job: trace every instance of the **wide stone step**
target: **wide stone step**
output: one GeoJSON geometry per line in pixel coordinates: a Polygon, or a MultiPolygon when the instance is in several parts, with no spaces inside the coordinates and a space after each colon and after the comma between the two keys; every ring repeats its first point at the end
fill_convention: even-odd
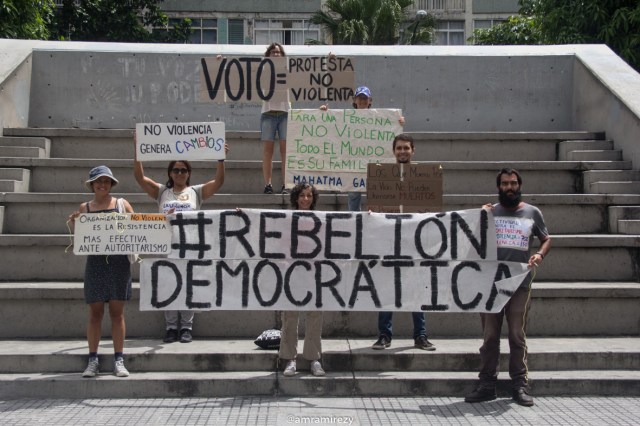
{"type": "MultiPolygon", "coordinates": [[[[303,376],[287,377],[275,372],[208,372],[186,373],[161,372],[134,374],[127,378],[119,378],[112,375],[106,375],[91,379],[82,378],[79,373],[45,374],[16,374],[0,375],[0,398],[67,398],[71,399],[112,398],[172,398],[276,395],[285,396],[344,396],[446,396],[463,398],[477,383],[477,374],[470,372],[387,372],[329,373],[324,377],[303,376]]],[[[532,374],[531,387],[533,396],[581,396],[586,395],[631,397],[640,395],[640,372],[624,370],[573,370],[565,372],[547,371],[538,371],[532,374]]],[[[510,380],[498,379],[498,397],[510,397],[510,380]]]]}
{"type": "MultiPolygon", "coordinates": [[[[528,159],[533,161],[544,160],[548,161],[556,159],[556,145],[561,141],[576,139],[581,140],[602,138],[603,134],[595,132],[570,132],[408,132],[414,137],[416,144],[416,161],[430,161],[459,160],[481,161],[502,160],[507,161],[528,159]]],[[[88,129],[12,128],[3,130],[5,135],[20,136],[37,136],[46,137],[52,140],[51,157],[60,158],[131,159],[133,154],[133,144],[132,129],[88,129]]],[[[228,131],[225,136],[230,148],[230,158],[238,160],[247,160],[262,161],[262,147],[259,131],[228,131]]],[[[277,151],[274,158],[280,159],[277,151]]]]}
{"type": "MultiPolygon", "coordinates": [[[[607,208],[612,209],[616,205],[627,205],[640,204],[640,195],[627,195],[541,194],[525,195],[525,200],[539,207],[543,212],[546,224],[552,233],[565,234],[609,233],[608,217],[613,217],[610,209],[607,215],[607,208]]],[[[67,234],[69,230],[66,224],[67,216],[90,198],[89,193],[67,193],[63,194],[41,193],[0,193],[0,203],[6,206],[5,234],[67,234]]],[[[203,209],[225,210],[237,208],[290,209],[290,196],[278,194],[218,194],[203,203],[203,209]]],[[[498,200],[494,193],[483,194],[469,194],[445,195],[443,209],[447,211],[477,208],[489,202],[494,202],[498,200]]],[[[115,196],[126,198],[132,205],[135,211],[148,213],[157,212],[157,204],[147,195],[139,192],[124,194],[116,192],[115,196]]],[[[322,211],[347,211],[347,194],[322,193],[317,208],[322,211]]],[[[362,197],[366,206],[366,195],[362,197]]]]}
{"type": "MultiPolygon", "coordinates": [[[[623,336],[640,334],[640,282],[550,282],[534,281],[532,289],[532,303],[527,332],[531,336],[558,336],[573,335],[596,336],[623,336]]],[[[0,282],[0,321],[13,326],[0,328],[0,339],[65,338],[82,338],[86,332],[87,307],[84,301],[82,282],[30,282],[0,282]],[[56,315],[57,321],[41,321],[56,315]],[[16,323],[15,318],[23,319],[16,323]]],[[[252,341],[265,329],[276,327],[280,323],[277,311],[237,311],[206,311],[197,313],[194,322],[194,335],[196,340],[214,337],[228,338],[242,336],[252,341]]],[[[323,337],[345,336],[370,338],[372,344],[377,334],[377,312],[334,312],[324,312],[323,337]]],[[[437,346],[438,339],[461,336],[481,336],[480,320],[478,314],[426,312],[427,332],[437,346]]],[[[158,345],[164,333],[164,317],[161,311],[140,311],[139,285],[134,283],[133,297],[126,307],[127,335],[138,338],[158,338],[158,345]]],[[[394,313],[394,330],[396,337],[411,337],[412,323],[410,312],[394,313]]],[[[103,336],[109,336],[110,324],[106,317],[103,323],[103,336]]]]}
{"type": "Polygon", "coordinates": [[[45,150],[41,148],[35,147],[9,146],[0,146],[0,157],[15,157],[38,158],[47,158],[47,154],[45,150]]]}
{"type": "Polygon", "coordinates": [[[590,170],[583,173],[583,193],[591,193],[591,184],[598,182],[609,182],[632,181],[640,181],[640,170],[590,170]]]}
{"type": "MultiPolygon", "coordinates": [[[[539,269],[537,276],[538,280],[551,281],[559,280],[564,281],[640,281],[638,266],[638,250],[640,246],[640,237],[633,235],[607,234],[567,235],[553,234],[553,251],[544,261],[544,266],[539,269]]],[[[3,279],[8,281],[41,280],[80,280],[83,276],[84,261],[71,253],[71,235],[0,234],[0,257],[3,263],[3,279]]]]}
{"type": "MultiPolygon", "coordinates": [[[[71,398],[81,394],[86,398],[183,397],[245,395],[305,395],[334,396],[401,395],[462,396],[471,390],[477,380],[480,338],[440,340],[436,352],[427,352],[414,348],[412,340],[395,339],[389,349],[377,351],[370,348],[372,340],[344,338],[323,340],[323,364],[328,376],[317,378],[309,375],[307,362],[299,359],[297,377],[284,377],[277,362],[277,350],[260,350],[250,340],[236,339],[197,340],[189,345],[130,339],[125,342],[126,364],[131,373],[130,378],[117,378],[110,372],[113,360],[111,355],[101,355],[101,374],[95,379],[82,378],[80,374],[86,364],[86,342],[78,340],[4,341],[0,352],[0,398],[26,397],[71,398]]],[[[640,338],[582,338],[528,338],[530,376],[533,393],[537,395],[640,395],[640,338]]],[[[509,381],[504,373],[499,382],[499,394],[509,395],[509,381]]],[[[111,353],[111,342],[105,340],[100,346],[100,353],[111,353]]],[[[508,354],[501,355],[501,371],[508,370],[508,354]]],[[[500,346],[508,349],[508,342],[503,339],[500,346]]]]}
{"type": "Polygon", "coordinates": [[[623,159],[622,151],[618,150],[577,150],[575,151],[571,151],[567,153],[567,161],[619,161],[623,159]]]}
{"type": "Polygon", "coordinates": [[[46,137],[38,136],[24,136],[16,137],[4,135],[5,136],[0,136],[0,146],[29,147],[36,147],[44,149],[48,157],[50,152],[51,140],[46,137]]]}
{"type": "Polygon", "coordinates": [[[30,171],[25,168],[0,168],[0,193],[5,192],[29,192],[30,176],[30,171]]]}
{"type": "MultiPolygon", "coordinates": [[[[570,161],[566,162],[552,161],[441,161],[444,172],[444,194],[475,194],[496,193],[495,178],[498,171],[504,167],[512,167],[521,171],[524,179],[523,189],[527,193],[558,194],[570,194],[582,192],[582,172],[589,170],[610,170],[631,169],[631,161],[570,161]]],[[[133,162],[129,160],[39,159],[15,158],[0,158],[0,167],[27,167],[31,169],[31,191],[57,193],[86,191],[84,184],[90,169],[101,163],[109,166],[120,183],[116,189],[121,192],[140,192],[139,188],[133,177],[133,162]]],[[[260,161],[240,161],[230,160],[225,163],[226,174],[221,193],[251,194],[262,193],[264,186],[262,175],[262,166],[260,161]]],[[[215,162],[205,162],[199,161],[193,163],[192,183],[206,182],[215,175],[215,162]]],[[[145,165],[145,174],[158,182],[167,182],[167,163],[154,162],[145,165]]],[[[274,162],[273,183],[274,188],[279,188],[282,183],[280,171],[280,162],[274,162]]]]}
{"type": "Polygon", "coordinates": [[[618,229],[619,233],[623,234],[634,235],[640,235],[640,220],[620,220],[618,223],[618,229]]]}
{"type": "Polygon", "coordinates": [[[617,181],[595,182],[590,185],[590,193],[603,194],[609,193],[624,194],[636,194],[640,193],[640,180],[636,181],[617,181]]]}
{"type": "Polygon", "coordinates": [[[5,192],[28,192],[28,186],[26,187],[23,181],[4,179],[0,179],[0,193],[5,192]]]}
{"type": "Polygon", "coordinates": [[[568,153],[572,151],[591,150],[610,150],[614,148],[613,141],[609,140],[566,140],[558,143],[558,160],[563,161],[569,160],[568,153]]]}

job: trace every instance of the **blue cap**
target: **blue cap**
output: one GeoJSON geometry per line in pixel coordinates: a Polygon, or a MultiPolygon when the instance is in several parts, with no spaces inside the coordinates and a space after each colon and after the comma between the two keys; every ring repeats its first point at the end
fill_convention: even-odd
{"type": "Polygon", "coordinates": [[[109,177],[112,181],[112,186],[118,185],[118,180],[114,177],[111,171],[107,166],[101,165],[94,168],[90,170],[89,175],[89,179],[84,183],[89,190],[92,190],[91,183],[103,176],[109,177]]]}
{"type": "Polygon", "coordinates": [[[354,96],[355,97],[362,95],[367,96],[365,97],[370,98],[372,97],[371,92],[369,88],[365,86],[361,86],[356,89],[354,96]]]}

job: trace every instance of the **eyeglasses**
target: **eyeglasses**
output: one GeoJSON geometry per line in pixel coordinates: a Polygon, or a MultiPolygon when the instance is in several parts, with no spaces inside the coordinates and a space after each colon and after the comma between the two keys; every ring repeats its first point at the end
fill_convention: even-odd
{"type": "Polygon", "coordinates": [[[173,173],[178,174],[185,174],[189,172],[190,171],[186,168],[173,168],[172,171],[173,173]]]}

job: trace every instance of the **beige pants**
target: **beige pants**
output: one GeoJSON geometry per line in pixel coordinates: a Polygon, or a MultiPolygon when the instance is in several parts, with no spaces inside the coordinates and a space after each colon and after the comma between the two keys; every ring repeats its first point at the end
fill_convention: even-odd
{"type": "MultiPolygon", "coordinates": [[[[303,355],[304,358],[310,361],[319,360],[321,357],[321,336],[323,319],[323,315],[322,311],[313,311],[311,312],[306,312],[305,325],[305,333],[303,355]]],[[[287,360],[295,359],[297,355],[298,331],[298,326],[300,311],[284,311],[282,314],[282,327],[281,340],[279,352],[279,358],[287,360]]]]}

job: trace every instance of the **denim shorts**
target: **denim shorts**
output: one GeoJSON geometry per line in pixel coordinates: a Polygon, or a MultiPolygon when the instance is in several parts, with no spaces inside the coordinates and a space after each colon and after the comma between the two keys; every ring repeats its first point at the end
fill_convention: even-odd
{"type": "Polygon", "coordinates": [[[287,124],[288,112],[284,111],[272,111],[261,114],[261,141],[272,141],[276,140],[276,132],[278,135],[278,140],[286,140],[287,124]]]}

